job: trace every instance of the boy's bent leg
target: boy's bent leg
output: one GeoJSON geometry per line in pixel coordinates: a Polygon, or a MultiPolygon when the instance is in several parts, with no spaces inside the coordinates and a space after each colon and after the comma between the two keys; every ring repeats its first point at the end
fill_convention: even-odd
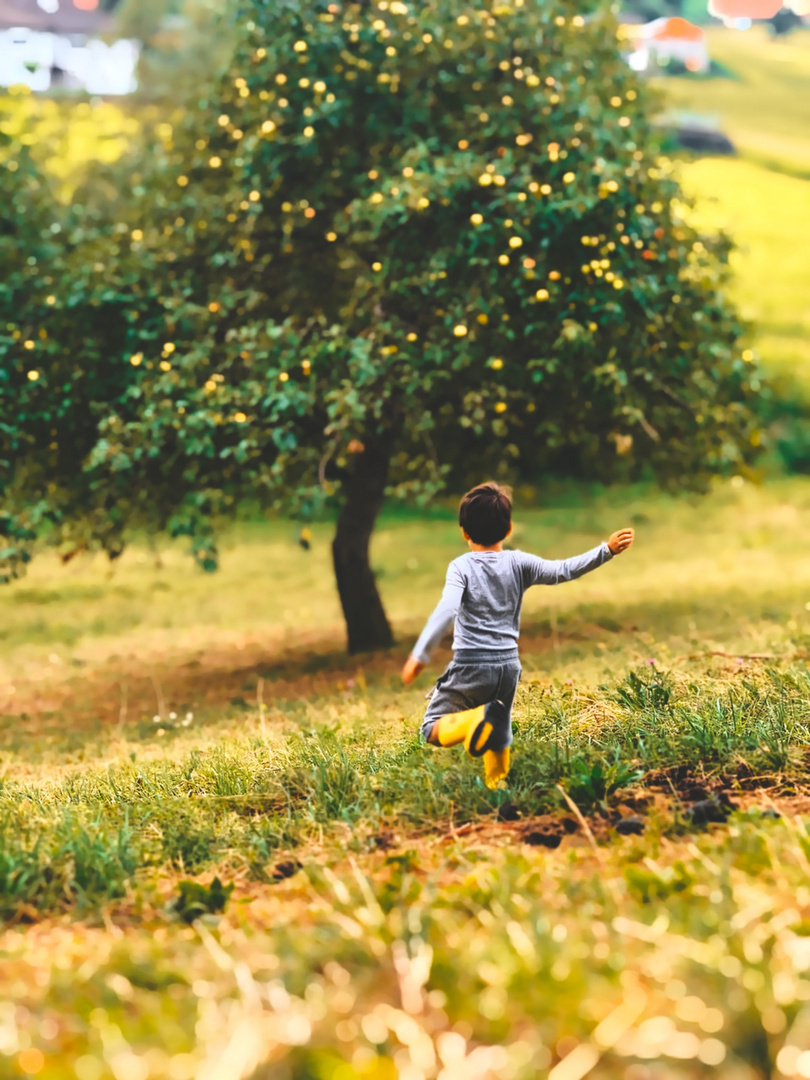
{"type": "Polygon", "coordinates": [[[511,708],[520,671],[519,661],[512,664],[459,664],[454,661],[439,679],[428,704],[422,728],[422,734],[430,744],[440,746],[453,746],[464,742],[468,755],[479,758],[489,750],[501,750],[511,742],[511,708]]]}
{"type": "Polygon", "coordinates": [[[449,713],[439,717],[435,720],[426,736],[427,741],[433,745],[445,747],[450,747],[467,741],[471,732],[479,727],[484,718],[485,711],[484,706],[478,706],[472,709],[459,712],[449,713]]]}
{"type": "Polygon", "coordinates": [[[511,715],[517,687],[521,674],[520,662],[503,666],[499,674],[497,692],[492,700],[486,705],[486,719],[491,727],[491,734],[484,749],[488,751],[501,751],[506,749],[512,744],[512,730],[511,715]]]}
{"type": "Polygon", "coordinates": [[[470,690],[463,679],[459,679],[455,666],[452,662],[439,678],[429,700],[421,728],[422,737],[431,745],[449,747],[464,741],[472,712],[482,707],[486,699],[477,698],[470,690]]]}
{"type": "Polygon", "coordinates": [[[493,735],[493,724],[487,718],[485,706],[481,705],[467,711],[446,714],[436,719],[425,736],[428,743],[443,747],[450,747],[464,743],[467,753],[473,757],[479,757],[489,748],[493,735]]]}
{"type": "Polygon", "coordinates": [[[508,775],[511,762],[510,746],[512,739],[511,713],[517,687],[521,674],[520,663],[507,665],[502,671],[499,681],[497,698],[487,706],[487,719],[492,722],[492,733],[485,751],[482,755],[485,783],[488,788],[495,789],[508,775]]]}

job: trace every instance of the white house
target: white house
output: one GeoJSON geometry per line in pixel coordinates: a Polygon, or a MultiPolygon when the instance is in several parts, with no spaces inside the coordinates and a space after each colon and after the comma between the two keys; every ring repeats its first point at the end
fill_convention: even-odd
{"type": "Polygon", "coordinates": [[[0,0],[0,86],[25,85],[36,91],[46,91],[57,88],[74,89],[97,95],[114,95],[130,93],[136,86],[135,73],[139,49],[139,43],[123,39],[108,43],[99,36],[112,28],[112,21],[109,15],[99,10],[99,0],[0,0]]]}

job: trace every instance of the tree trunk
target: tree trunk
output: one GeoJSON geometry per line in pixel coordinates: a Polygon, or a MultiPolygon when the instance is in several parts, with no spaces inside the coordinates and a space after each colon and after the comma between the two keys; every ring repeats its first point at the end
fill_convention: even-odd
{"type": "Polygon", "coordinates": [[[383,649],[393,644],[393,635],[378,592],[369,560],[369,544],[375,522],[382,505],[384,490],[387,481],[393,438],[392,431],[366,440],[364,451],[356,455],[352,469],[344,484],[345,500],[339,516],[332,551],[337,586],[348,632],[348,649],[350,653],[383,649]]]}

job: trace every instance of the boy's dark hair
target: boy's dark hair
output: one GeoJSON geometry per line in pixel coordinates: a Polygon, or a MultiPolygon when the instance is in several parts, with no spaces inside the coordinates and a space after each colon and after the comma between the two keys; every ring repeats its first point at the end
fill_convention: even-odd
{"type": "Polygon", "coordinates": [[[504,539],[510,531],[512,505],[511,490],[492,481],[477,486],[465,494],[460,503],[459,510],[459,524],[473,542],[485,546],[491,546],[504,539]]]}

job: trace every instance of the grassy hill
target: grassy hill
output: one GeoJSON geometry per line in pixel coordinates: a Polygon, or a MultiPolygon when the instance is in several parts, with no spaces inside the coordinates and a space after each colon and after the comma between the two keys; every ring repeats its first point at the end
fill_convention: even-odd
{"type": "Polygon", "coordinates": [[[784,39],[772,39],[762,26],[745,33],[716,28],[709,31],[710,55],[728,71],[728,77],[660,79],[668,110],[711,118],[730,136],[738,151],[736,158],[705,158],[683,165],[684,189],[698,200],[698,217],[706,226],[726,229],[737,241],[733,293],[744,315],[754,323],[754,341],[766,371],[785,394],[797,394],[810,402],[810,216],[810,31],[800,31],[784,39]]]}

